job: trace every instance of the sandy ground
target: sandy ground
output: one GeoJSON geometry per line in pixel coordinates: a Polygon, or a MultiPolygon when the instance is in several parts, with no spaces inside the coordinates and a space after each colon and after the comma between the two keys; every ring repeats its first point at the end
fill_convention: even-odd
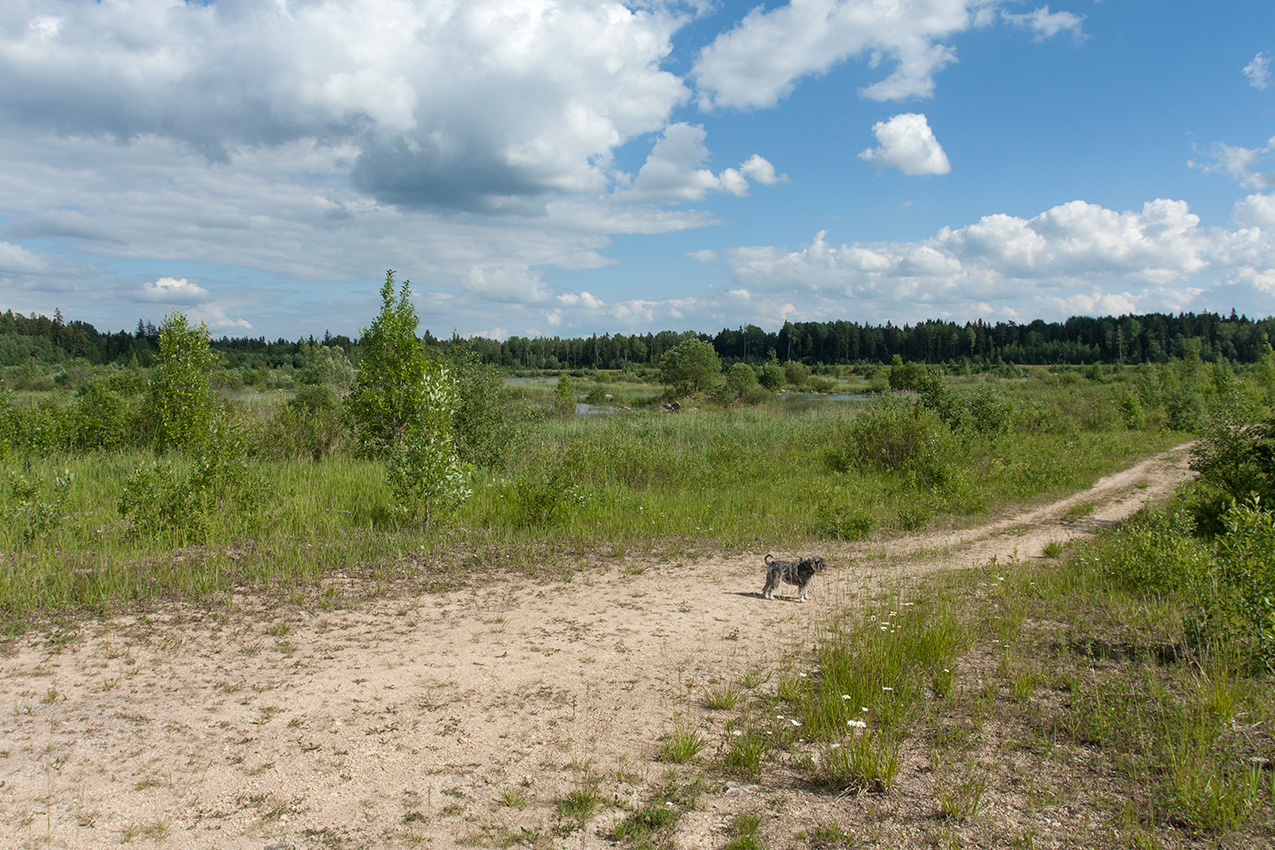
{"type": "MultiPolygon", "coordinates": [[[[655,760],[660,740],[679,723],[711,723],[702,704],[705,688],[793,663],[833,605],[912,574],[984,564],[991,558],[1038,558],[1047,543],[1088,533],[1168,494],[1187,472],[1185,445],[1099,482],[1089,491],[975,528],[826,547],[829,571],[817,580],[807,604],[760,598],[762,552],[686,563],[632,559],[577,571],[572,582],[543,583],[497,578],[472,591],[385,598],[311,609],[247,598],[214,612],[169,606],[140,617],[84,622],[75,632],[29,633],[0,663],[0,847],[113,847],[125,843],[166,848],[248,848],[501,846],[540,835],[541,846],[609,847],[603,832],[622,812],[613,801],[637,803],[666,767],[655,760]],[[555,803],[589,777],[597,779],[605,802],[585,828],[555,835],[555,803]],[[1077,522],[1065,522],[1082,502],[1095,507],[1077,522]]],[[[711,779],[699,809],[682,819],[675,842],[682,847],[721,847],[728,818],[749,807],[764,807],[770,847],[793,846],[814,808],[877,804],[711,779]]]]}

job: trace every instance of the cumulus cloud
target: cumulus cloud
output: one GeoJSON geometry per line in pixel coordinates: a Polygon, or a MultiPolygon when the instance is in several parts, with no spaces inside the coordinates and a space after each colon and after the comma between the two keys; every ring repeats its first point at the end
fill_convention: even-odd
{"type": "Polygon", "coordinates": [[[1243,68],[1243,73],[1249,79],[1249,83],[1254,89],[1265,90],[1271,84],[1270,61],[1264,51],[1256,54],[1253,60],[1243,68]]]}
{"type": "Polygon", "coordinates": [[[247,320],[240,318],[231,318],[226,315],[225,308],[212,302],[195,306],[190,312],[191,318],[195,320],[204,322],[210,330],[218,330],[234,332],[251,330],[253,326],[247,320]]]}
{"type": "Polygon", "coordinates": [[[155,281],[144,283],[137,292],[141,300],[171,304],[192,304],[206,300],[209,295],[208,290],[190,282],[185,278],[162,277],[155,281]]]}
{"type": "Polygon", "coordinates": [[[758,5],[734,29],[720,36],[702,50],[690,74],[697,84],[700,107],[754,108],[772,106],[792,91],[800,77],[825,73],[848,58],[871,53],[875,62],[889,57],[895,64],[895,71],[888,77],[863,89],[867,97],[884,100],[931,94],[934,74],[955,59],[954,51],[938,41],[970,27],[969,0],[931,0],[925,3],[873,3],[860,0],[796,0],[768,11],[758,5]]]}
{"type": "Polygon", "coordinates": [[[239,147],[274,146],[309,139],[354,145],[352,180],[380,200],[408,206],[471,209],[503,209],[557,192],[595,192],[606,187],[612,152],[629,138],[663,128],[672,110],[691,96],[682,79],[660,67],[688,16],[656,8],[636,9],[584,0],[473,0],[460,4],[430,0],[329,0],[323,3],[160,3],[126,0],[102,4],[17,0],[7,4],[0,25],[0,79],[23,79],[23,86],[0,86],[0,121],[61,134],[107,136],[126,142],[152,136],[176,139],[209,159],[228,163],[239,147]]]}
{"type": "Polygon", "coordinates": [[[832,244],[823,230],[797,252],[771,247],[739,248],[727,256],[735,278],[755,291],[808,291],[831,300],[875,301],[888,316],[906,302],[911,312],[956,304],[1013,302],[1031,309],[1032,302],[1055,307],[1066,297],[1058,292],[1085,293],[1108,298],[1092,302],[1113,304],[1137,289],[1142,307],[1156,309],[1158,294],[1207,269],[1214,242],[1182,201],[1158,200],[1146,203],[1140,211],[1117,212],[1080,200],[1054,207],[1031,219],[996,214],[959,229],[944,228],[931,238],[917,242],[832,244]]]}
{"type": "Polygon", "coordinates": [[[873,125],[873,132],[880,146],[860,152],[859,158],[874,164],[878,169],[897,168],[905,174],[913,176],[947,174],[950,170],[949,161],[929,126],[925,114],[904,113],[873,125]]]}
{"type": "MultiPolygon", "coordinates": [[[[955,50],[944,41],[973,27],[989,25],[998,19],[995,7],[1000,0],[915,0],[887,3],[866,0],[795,0],[769,10],[758,5],[735,27],[702,49],[690,74],[698,87],[697,100],[701,107],[755,108],[772,106],[795,89],[797,81],[806,76],[824,74],[849,58],[866,57],[871,67],[892,62],[893,72],[860,90],[865,97],[881,101],[930,96],[934,88],[934,75],[956,59],[955,50]]],[[[1028,14],[1001,13],[1001,19],[1014,26],[1030,29],[1039,41],[1067,31],[1079,36],[1084,17],[1067,12],[1052,13],[1046,5],[1028,14]]]]}
{"type": "Polygon", "coordinates": [[[559,295],[557,298],[558,303],[566,307],[582,307],[591,310],[596,310],[605,306],[605,302],[597,298],[585,290],[579,294],[571,293],[559,295]]]}
{"type": "Polygon", "coordinates": [[[719,257],[718,252],[708,249],[704,249],[698,251],[687,253],[687,257],[698,262],[707,264],[716,262],[719,257]]]}
{"type": "Polygon", "coordinates": [[[615,197],[626,200],[669,204],[702,200],[710,191],[740,196],[748,195],[750,177],[765,185],[773,185],[787,179],[776,174],[774,168],[767,160],[755,154],[738,168],[728,168],[716,174],[701,165],[711,156],[705,144],[706,132],[702,126],[678,122],[667,127],[629,187],[618,190],[615,197]]]}

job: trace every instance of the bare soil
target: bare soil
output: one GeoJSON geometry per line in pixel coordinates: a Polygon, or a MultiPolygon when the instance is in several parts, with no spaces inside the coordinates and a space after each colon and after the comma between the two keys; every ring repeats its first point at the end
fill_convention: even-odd
{"type": "MultiPolygon", "coordinates": [[[[810,663],[809,647],[821,621],[838,605],[929,571],[969,568],[996,559],[1039,557],[1048,543],[1087,534],[1169,494],[1186,474],[1186,445],[1099,481],[1091,490],[970,528],[823,547],[829,569],[812,587],[810,602],[760,598],[762,553],[678,559],[633,557],[580,567],[569,583],[493,577],[466,591],[433,594],[402,590],[362,599],[338,578],[313,606],[247,596],[214,611],[178,605],[26,635],[0,661],[0,847],[90,848],[133,844],[161,848],[449,847],[524,844],[581,848],[611,846],[606,830],[658,782],[668,767],[656,760],[661,739],[679,723],[721,734],[702,697],[708,687],[810,663]],[[579,829],[565,827],[556,803],[592,779],[602,795],[597,812],[579,829]]],[[[681,819],[673,843],[686,848],[721,847],[732,818],[743,811],[763,814],[762,835],[771,847],[828,846],[809,832],[813,823],[853,825],[860,842],[923,847],[935,842],[934,789],[927,762],[904,763],[899,784],[889,794],[839,798],[772,775],[756,786],[714,772],[711,745],[698,762],[706,781],[699,808],[681,819]]],[[[1034,811],[1035,847],[1059,846],[1077,814],[1062,800],[1034,811]]],[[[1008,830],[1024,817],[1009,801],[990,801],[1008,830]]]]}

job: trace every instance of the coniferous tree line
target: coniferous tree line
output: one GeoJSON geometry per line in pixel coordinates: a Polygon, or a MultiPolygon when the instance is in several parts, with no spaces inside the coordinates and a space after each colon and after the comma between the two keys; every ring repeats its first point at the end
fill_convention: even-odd
{"type": "MultiPolygon", "coordinates": [[[[658,366],[665,353],[691,337],[711,343],[723,362],[799,361],[807,364],[890,363],[896,355],[907,361],[936,364],[1017,365],[1162,363],[1172,358],[1198,357],[1205,361],[1256,362],[1275,333],[1275,318],[1250,319],[1232,312],[1228,317],[1213,313],[1150,314],[1115,317],[1072,317],[1063,322],[956,322],[932,320],[909,325],[871,325],[848,321],[788,322],[772,333],[752,324],[711,334],[690,331],[572,337],[445,340],[424,332],[426,341],[442,345],[463,344],[487,363],[513,369],[566,369],[658,366]]],[[[56,363],[79,358],[91,364],[150,365],[159,348],[159,332],[153,323],[140,319],[134,331],[99,332],[88,322],[63,320],[62,314],[24,316],[9,310],[0,315],[0,366],[56,363]]],[[[319,345],[340,349],[357,363],[360,340],[327,333],[298,340],[223,337],[210,343],[229,369],[299,367],[307,349],[319,345]]]]}

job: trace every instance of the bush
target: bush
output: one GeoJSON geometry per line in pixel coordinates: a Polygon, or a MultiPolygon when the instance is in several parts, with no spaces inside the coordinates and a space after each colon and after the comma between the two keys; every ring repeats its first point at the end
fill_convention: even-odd
{"type": "Polygon", "coordinates": [[[789,361],[783,366],[784,377],[787,383],[793,387],[798,389],[804,386],[810,377],[810,369],[803,363],[799,361],[789,361]]]}
{"type": "Polygon", "coordinates": [[[691,338],[665,352],[660,362],[661,380],[670,386],[670,394],[675,398],[706,391],[715,383],[721,372],[720,358],[712,345],[697,338],[691,338]]]}
{"type": "Polygon", "coordinates": [[[81,451],[114,449],[135,443],[139,427],[138,418],[125,398],[110,388],[108,380],[103,378],[94,378],[86,382],[77,393],[69,413],[71,424],[72,441],[75,447],[81,451]]]}
{"type": "Polygon", "coordinates": [[[1232,503],[1245,501],[1255,496],[1269,509],[1275,502],[1275,416],[1269,416],[1263,421],[1252,423],[1249,409],[1242,405],[1233,404],[1226,407],[1208,420],[1203,435],[1191,452],[1191,468],[1201,474],[1190,496],[1198,527],[1206,534],[1219,534],[1224,528],[1223,515],[1232,503]]]}
{"type": "Polygon", "coordinates": [[[761,386],[772,392],[779,390],[783,385],[786,379],[786,374],[776,361],[770,361],[757,368],[757,378],[761,386]]]}
{"type": "Polygon", "coordinates": [[[941,485],[950,475],[950,461],[956,454],[956,446],[950,431],[930,409],[897,396],[885,396],[872,402],[847,423],[843,419],[838,425],[832,452],[832,461],[835,468],[844,471],[852,468],[885,470],[909,473],[923,486],[941,485]]]}
{"type": "Polygon", "coordinates": [[[189,325],[186,315],[175,310],[166,317],[160,329],[160,353],[152,373],[150,405],[157,418],[158,449],[162,451],[177,450],[192,454],[199,452],[208,440],[212,423],[218,418],[216,401],[208,378],[217,359],[210,349],[206,326],[202,322],[196,326],[189,325]]]}
{"type": "Polygon", "coordinates": [[[1224,516],[1226,531],[1218,540],[1213,568],[1198,589],[1197,617],[1189,626],[1189,632],[1201,642],[1235,647],[1244,661],[1275,673],[1275,516],[1263,509],[1259,500],[1255,498],[1231,507],[1224,516]]]}
{"type": "Polygon", "coordinates": [[[410,299],[410,281],[404,281],[395,298],[394,272],[390,270],[381,289],[382,309],[370,326],[362,330],[362,351],[358,381],[348,405],[356,426],[356,434],[365,453],[384,461],[398,511],[411,517],[423,515],[427,522],[435,513],[455,507],[469,497],[468,472],[457,451],[453,419],[457,405],[456,383],[449,369],[441,361],[428,359],[416,334],[418,320],[410,299]]]}
{"type": "Polygon", "coordinates": [[[120,516],[127,521],[131,532],[140,537],[153,537],[166,531],[181,540],[207,541],[216,525],[237,520],[255,521],[267,494],[264,481],[250,473],[245,458],[243,433],[221,416],[211,421],[202,451],[193,457],[188,469],[168,459],[138,466],[127,480],[117,506],[120,516]]]}

